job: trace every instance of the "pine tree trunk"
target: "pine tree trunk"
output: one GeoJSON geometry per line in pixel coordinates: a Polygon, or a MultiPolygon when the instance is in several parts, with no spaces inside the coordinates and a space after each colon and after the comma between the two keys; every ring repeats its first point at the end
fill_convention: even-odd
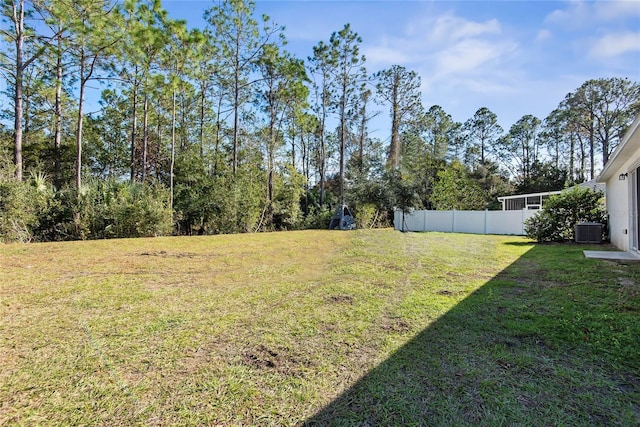
{"type": "Polygon", "coordinates": [[[400,119],[398,108],[399,108],[397,96],[397,82],[394,82],[393,94],[392,97],[393,101],[392,106],[392,116],[391,139],[390,150],[388,164],[393,167],[399,167],[400,163],[400,144],[401,144],[399,131],[400,119]]]}
{"type": "Polygon", "coordinates": [[[142,165],[142,182],[145,182],[146,178],[147,170],[148,144],[148,97],[146,92],[144,96],[143,111],[143,142],[142,165]]]}
{"type": "Polygon", "coordinates": [[[171,148],[170,171],[170,207],[173,211],[174,199],[174,177],[175,155],[175,136],[176,114],[176,94],[174,89],[172,92],[172,107],[171,130],[171,148]]]}
{"type": "MultiPolygon", "coordinates": [[[[132,121],[130,143],[130,181],[133,182],[135,181],[135,148],[136,144],[137,124],[137,102],[138,82],[136,76],[133,83],[132,116],[132,121]]],[[[134,71],[136,75],[138,71],[136,66],[134,71]]]]}
{"type": "Polygon", "coordinates": [[[321,209],[324,205],[325,184],[326,152],[325,129],[326,123],[326,108],[324,102],[321,108],[322,108],[321,120],[320,133],[320,163],[319,167],[320,183],[320,187],[319,202],[321,209]]]}
{"type": "Polygon", "coordinates": [[[366,141],[366,126],[367,122],[366,113],[366,100],[363,100],[364,104],[363,103],[361,122],[360,134],[359,141],[358,164],[359,173],[362,175],[364,171],[364,148],[366,141]]]}
{"type": "Polygon", "coordinates": [[[23,130],[22,126],[23,116],[23,93],[24,51],[24,0],[20,0],[19,5],[19,10],[16,4],[13,5],[14,21],[16,32],[16,59],[15,80],[14,103],[14,154],[15,176],[16,180],[21,181],[23,176],[22,171],[23,167],[22,152],[22,146],[23,130]]]}
{"type": "Polygon", "coordinates": [[[62,186],[61,155],[62,123],[62,81],[63,77],[62,62],[62,57],[61,34],[57,38],[56,76],[55,103],[55,122],[54,145],[54,183],[56,190],[60,190],[62,186]]]}
{"type": "Polygon", "coordinates": [[[80,58],[80,89],[78,107],[76,141],[76,169],[75,173],[76,177],[76,187],[78,198],[81,190],[81,175],[82,165],[81,161],[82,157],[82,143],[83,121],[83,112],[84,94],[86,81],[85,76],[85,57],[83,53],[80,58]]]}
{"type": "Polygon", "coordinates": [[[204,129],[205,113],[206,91],[206,84],[201,85],[200,120],[200,127],[199,131],[200,147],[200,154],[201,158],[204,158],[204,129]]]}
{"type": "Polygon", "coordinates": [[[234,70],[234,116],[233,139],[233,153],[232,166],[233,176],[236,176],[238,167],[238,153],[239,145],[238,141],[239,127],[239,95],[240,63],[239,56],[240,44],[239,29],[236,39],[236,44],[234,70]]]}
{"type": "Polygon", "coordinates": [[[271,88],[269,93],[270,115],[269,125],[268,168],[267,191],[268,198],[267,213],[267,224],[269,227],[273,227],[274,217],[274,211],[273,207],[274,195],[273,181],[274,177],[275,162],[274,157],[275,156],[276,136],[275,124],[276,120],[276,113],[274,105],[274,100],[272,94],[272,90],[271,88]]]}
{"type": "Polygon", "coordinates": [[[573,135],[573,133],[570,137],[570,143],[569,164],[569,175],[572,179],[572,181],[575,181],[575,166],[574,162],[575,154],[575,139],[573,135]]]}

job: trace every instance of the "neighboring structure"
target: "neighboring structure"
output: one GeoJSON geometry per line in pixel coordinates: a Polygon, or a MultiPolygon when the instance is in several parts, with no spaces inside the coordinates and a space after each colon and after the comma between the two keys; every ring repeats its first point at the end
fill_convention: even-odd
{"type": "Polygon", "coordinates": [[[560,194],[562,191],[553,191],[551,192],[544,192],[540,193],[506,196],[498,197],[498,199],[502,204],[502,211],[515,210],[538,210],[543,208],[544,201],[548,199],[550,195],[560,194]]]}
{"type": "Polygon", "coordinates": [[[342,230],[352,230],[356,228],[355,220],[347,205],[344,204],[338,207],[330,223],[329,228],[331,230],[337,229],[342,230]]]}
{"type": "Polygon", "coordinates": [[[621,250],[638,252],[640,240],[640,221],[639,210],[640,188],[640,115],[638,115],[628,130],[621,142],[612,154],[599,177],[598,182],[606,183],[606,200],[609,219],[609,234],[611,242],[621,250]]]}
{"type": "Polygon", "coordinates": [[[581,183],[576,186],[584,188],[590,188],[591,190],[603,192],[601,193],[606,194],[606,186],[604,183],[600,183],[595,179],[581,183]]]}
{"type": "MultiPolygon", "coordinates": [[[[502,210],[537,210],[542,209],[545,201],[552,195],[562,194],[563,189],[558,191],[542,192],[538,193],[504,196],[496,198],[502,203],[502,210]]],[[[594,190],[600,191],[606,194],[606,185],[599,183],[595,180],[592,180],[578,184],[576,186],[587,188],[594,190]]]]}

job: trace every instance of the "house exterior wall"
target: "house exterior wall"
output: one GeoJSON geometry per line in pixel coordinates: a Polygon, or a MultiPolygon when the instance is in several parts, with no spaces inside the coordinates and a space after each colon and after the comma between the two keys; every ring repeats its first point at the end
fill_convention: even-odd
{"type": "Polygon", "coordinates": [[[629,175],[624,181],[618,179],[619,174],[627,173],[627,167],[622,167],[606,182],[607,188],[606,204],[609,218],[609,234],[611,243],[621,250],[626,251],[630,249],[630,237],[631,229],[630,224],[629,187],[631,180],[629,175]]]}
{"type": "Polygon", "coordinates": [[[634,234],[640,240],[639,232],[633,224],[638,221],[633,213],[638,211],[633,195],[636,185],[639,181],[636,171],[640,168],[640,115],[638,115],[633,122],[619,145],[610,157],[597,181],[606,183],[606,201],[609,218],[609,233],[611,242],[619,249],[625,251],[637,249],[634,245],[634,234]],[[624,181],[619,178],[621,174],[626,174],[624,181]]]}

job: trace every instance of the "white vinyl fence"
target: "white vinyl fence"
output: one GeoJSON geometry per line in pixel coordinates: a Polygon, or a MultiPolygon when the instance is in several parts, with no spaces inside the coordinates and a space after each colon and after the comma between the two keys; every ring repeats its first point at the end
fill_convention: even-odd
{"type": "Polygon", "coordinates": [[[538,210],[485,211],[437,211],[423,210],[408,212],[405,215],[404,228],[402,211],[396,210],[394,216],[394,226],[396,230],[411,231],[434,231],[479,234],[518,235],[525,235],[524,226],[524,221],[536,214],[538,210]]]}

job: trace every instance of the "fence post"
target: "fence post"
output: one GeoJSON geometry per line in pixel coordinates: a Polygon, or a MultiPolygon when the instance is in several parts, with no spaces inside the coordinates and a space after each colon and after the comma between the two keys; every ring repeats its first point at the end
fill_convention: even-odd
{"type": "Polygon", "coordinates": [[[488,209],[485,209],[484,214],[484,232],[485,236],[487,234],[487,230],[488,214],[488,209]]]}
{"type": "Polygon", "coordinates": [[[456,232],[456,211],[455,208],[452,212],[452,232],[456,232]]]}

